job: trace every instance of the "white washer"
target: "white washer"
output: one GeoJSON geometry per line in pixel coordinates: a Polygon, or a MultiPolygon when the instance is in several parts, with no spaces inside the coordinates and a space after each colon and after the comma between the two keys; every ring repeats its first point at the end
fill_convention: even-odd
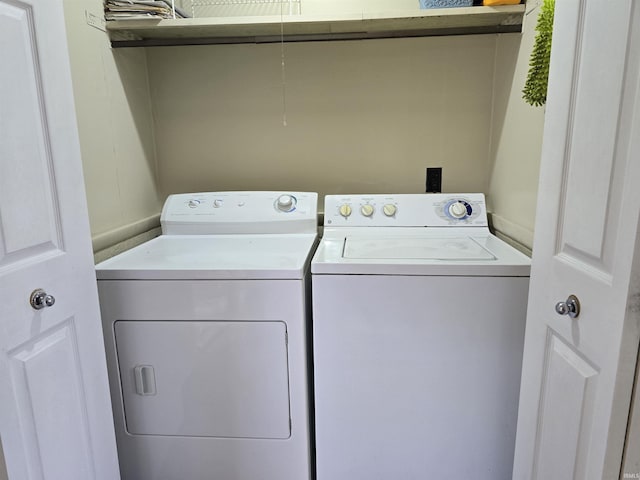
{"type": "Polygon", "coordinates": [[[303,480],[311,478],[307,339],[309,278],[308,265],[317,240],[317,193],[226,192],[174,195],[167,199],[161,217],[163,235],[97,265],[97,274],[122,479],[129,480],[223,479],[228,480],[303,480]]]}
{"type": "Polygon", "coordinates": [[[511,480],[530,267],[530,259],[489,233],[483,194],[397,195],[334,195],[325,197],[324,235],[312,262],[313,332],[317,480],[461,479],[490,480],[511,480]]]}

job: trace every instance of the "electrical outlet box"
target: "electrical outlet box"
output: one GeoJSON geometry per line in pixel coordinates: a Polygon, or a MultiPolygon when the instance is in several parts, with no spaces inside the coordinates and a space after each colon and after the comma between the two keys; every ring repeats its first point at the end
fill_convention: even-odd
{"type": "Polygon", "coordinates": [[[430,167],[426,169],[426,193],[440,193],[442,190],[442,167],[430,167]]]}

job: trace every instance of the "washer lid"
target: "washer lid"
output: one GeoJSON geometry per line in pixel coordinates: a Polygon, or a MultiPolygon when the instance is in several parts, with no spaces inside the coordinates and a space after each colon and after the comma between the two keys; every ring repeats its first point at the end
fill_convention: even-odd
{"type": "Polygon", "coordinates": [[[140,279],[302,279],[316,239],[316,234],[250,235],[163,235],[96,265],[97,278],[101,280],[140,279]]]}
{"type": "Polygon", "coordinates": [[[472,235],[448,235],[443,232],[430,232],[425,229],[396,229],[392,232],[376,230],[369,228],[356,232],[352,230],[341,236],[338,231],[325,228],[325,234],[311,263],[311,273],[318,275],[401,275],[473,276],[530,276],[530,258],[515,249],[490,233],[480,233],[472,235]]]}
{"type": "Polygon", "coordinates": [[[452,261],[475,260],[496,260],[495,256],[480,245],[477,241],[470,237],[452,238],[398,237],[378,238],[346,237],[343,257],[353,259],[395,259],[418,260],[443,260],[452,261]]]}

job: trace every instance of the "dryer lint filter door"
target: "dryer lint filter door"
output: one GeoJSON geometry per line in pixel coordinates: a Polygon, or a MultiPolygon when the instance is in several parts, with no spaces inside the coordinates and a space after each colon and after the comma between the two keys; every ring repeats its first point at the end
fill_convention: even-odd
{"type": "Polygon", "coordinates": [[[149,435],[281,439],[290,437],[288,374],[286,336],[286,325],[282,322],[117,321],[115,331],[127,430],[131,434],[149,435]]]}
{"type": "Polygon", "coordinates": [[[437,238],[423,237],[385,237],[381,238],[371,237],[346,237],[343,257],[353,259],[390,259],[459,261],[470,260],[496,260],[495,256],[470,237],[437,238]]]}

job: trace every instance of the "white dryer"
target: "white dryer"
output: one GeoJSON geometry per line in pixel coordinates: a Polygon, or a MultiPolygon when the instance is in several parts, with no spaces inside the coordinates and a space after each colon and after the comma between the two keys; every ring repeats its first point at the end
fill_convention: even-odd
{"type": "Polygon", "coordinates": [[[317,193],[240,192],[171,195],[166,201],[161,217],[162,235],[96,266],[121,472],[124,480],[302,480],[311,478],[307,336],[310,308],[307,295],[309,288],[308,265],[317,240],[317,193]]]}
{"type": "Polygon", "coordinates": [[[404,195],[334,195],[325,197],[324,234],[311,265],[312,277],[314,368],[317,480],[449,480],[467,478],[477,480],[511,480],[530,267],[530,259],[489,233],[484,197],[480,194],[404,195]]]}

